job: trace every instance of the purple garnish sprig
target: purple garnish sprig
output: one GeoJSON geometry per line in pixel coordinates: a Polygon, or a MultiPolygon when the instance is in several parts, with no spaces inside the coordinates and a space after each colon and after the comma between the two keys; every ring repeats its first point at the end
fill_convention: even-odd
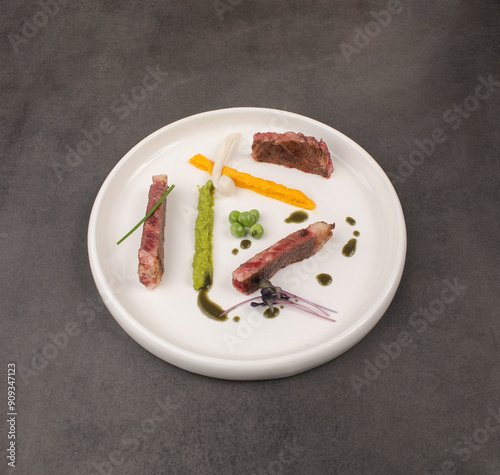
{"type": "Polygon", "coordinates": [[[279,305],[286,305],[317,317],[325,319],[332,322],[336,321],[329,317],[328,312],[337,313],[336,311],[317,304],[308,300],[286,291],[274,285],[266,279],[262,278],[259,283],[261,295],[253,298],[247,299],[231,307],[220,315],[222,316],[243,305],[249,303],[252,307],[267,306],[272,314],[274,313],[274,306],[279,305]]]}

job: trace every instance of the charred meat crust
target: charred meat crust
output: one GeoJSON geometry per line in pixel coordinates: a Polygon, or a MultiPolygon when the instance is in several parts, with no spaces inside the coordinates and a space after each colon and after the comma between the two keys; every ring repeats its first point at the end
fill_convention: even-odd
{"type": "Polygon", "coordinates": [[[250,294],[259,289],[259,282],[262,278],[269,279],[278,271],[289,264],[303,260],[317,253],[330,238],[335,225],[321,221],[293,233],[253,257],[235,270],[232,275],[233,279],[233,286],[242,293],[250,294]]]}
{"type": "Polygon", "coordinates": [[[333,165],[328,148],[323,140],[318,141],[313,137],[306,136],[301,133],[287,132],[283,134],[269,132],[265,133],[255,133],[252,146],[252,156],[256,161],[276,164],[298,169],[305,172],[319,175],[329,179],[333,170],[333,165]]]}

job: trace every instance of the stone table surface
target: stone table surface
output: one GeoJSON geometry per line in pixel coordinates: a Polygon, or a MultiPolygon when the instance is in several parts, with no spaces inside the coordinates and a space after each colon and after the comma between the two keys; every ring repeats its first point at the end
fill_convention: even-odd
{"type": "Polygon", "coordinates": [[[0,5],[1,47],[0,260],[2,399],[3,424],[0,431],[1,473],[54,474],[492,474],[500,474],[500,368],[498,196],[499,183],[500,23],[498,1],[298,1],[294,0],[114,1],[21,0],[0,5]],[[286,379],[245,382],[219,380],[187,372],[150,354],[125,333],[102,304],[89,268],[86,233],[93,201],[106,176],[122,156],[147,135],[169,123],[200,112],[240,106],[256,106],[290,111],[318,120],[346,134],[369,152],[391,178],[404,210],[408,236],[407,260],[400,286],[386,314],[366,337],[338,358],[309,371],[286,379]],[[412,340],[388,365],[381,355],[404,331],[412,340]],[[15,387],[15,416],[8,416],[8,388],[15,387]],[[155,77],[144,94],[138,87],[149,73],[155,77]],[[108,130],[91,143],[89,137],[100,126],[108,130]],[[15,381],[8,379],[8,364],[16,367],[15,381]]]}

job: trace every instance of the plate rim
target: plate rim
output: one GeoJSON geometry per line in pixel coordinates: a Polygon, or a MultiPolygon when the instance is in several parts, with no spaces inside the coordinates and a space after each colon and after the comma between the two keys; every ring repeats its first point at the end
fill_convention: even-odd
{"type": "Polygon", "coordinates": [[[289,377],[303,372],[328,362],[350,349],[365,337],[375,326],[386,312],[394,297],[399,286],[405,266],[407,247],[407,232],[403,210],[397,193],[389,178],[377,161],[361,146],[343,133],[324,123],[294,112],[264,107],[235,107],[206,111],[181,118],[154,131],[133,146],[115,165],[105,178],[95,198],[89,220],[87,236],[87,246],[91,271],[98,291],[112,316],[127,334],[148,351],[167,362],[188,371],[215,378],[231,380],[262,380],[289,377]],[[106,189],[122,165],[139,149],[166,130],[210,115],[233,113],[256,112],[288,115],[324,128],[328,128],[363,154],[364,158],[371,164],[387,186],[397,219],[398,247],[395,263],[384,295],[380,295],[375,309],[366,311],[369,316],[348,329],[345,333],[320,344],[290,354],[252,359],[225,358],[196,353],[161,338],[125,312],[114,293],[108,289],[97,258],[97,242],[95,238],[98,214],[106,189]],[[341,337],[341,342],[335,341],[341,337]]]}

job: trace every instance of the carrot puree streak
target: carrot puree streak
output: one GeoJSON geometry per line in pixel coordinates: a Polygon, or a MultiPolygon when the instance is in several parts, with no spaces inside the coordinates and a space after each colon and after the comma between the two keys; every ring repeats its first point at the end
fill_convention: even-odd
{"type": "MultiPolygon", "coordinates": [[[[299,190],[289,188],[277,183],[259,178],[246,173],[241,172],[229,167],[224,167],[221,173],[232,179],[235,185],[241,188],[248,189],[260,194],[286,203],[303,209],[312,210],[315,208],[315,203],[299,190]]],[[[189,161],[192,165],[201,170],[207,172],[211,175],[215,163],[200,154],[196,154],[189,161]]]]}

